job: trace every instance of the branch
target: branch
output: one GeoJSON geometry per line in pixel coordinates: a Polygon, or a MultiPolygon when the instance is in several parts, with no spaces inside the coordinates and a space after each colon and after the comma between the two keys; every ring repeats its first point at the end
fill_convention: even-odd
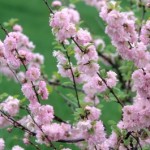
{"type": "Polygon", "coordinates": [[[119,81],[122,83],[122,86],[123,90],[126,86],[125,87],[125,82],[121,73],[119,69],[119,68],[118,64],[113,63],[111,59],[110,59],[106,56],[99,52],[98,51],[98,55],[101,57],[111,65],[117,72],[119,81]]]}
{"type": "Polygon", "coordinates": [[[43,0],[49,10],[51,14],[54,14],[53,10],[52,10],[47,1],[48,0],[43,0]]]}
{"type": "Polygon", "coordinates": [[[65,46],[63,42],[62,45],[63,47],[66,51],[66,55],[68,59],[69,64],[71,73],[72,75],[73,80],[73,84],[75,91],[76,96],[79,109],[81,107],[78,94],[77,88],[75,80],[75,77],[72,69],[71,64],[70,56],[69,56],[65,46]]]}
{"type": "Polygon", "coordinates": [[[29,141],[30,144],[34,146],[36,150],[41,150],[38,146],[31,141],[29,141]]]}
{"type": "Polygon", "coordinates": [[[56,150],[56,148],[48,137],[44,132],[42,128],[41,128],[39,124],[38,126],[38,124],[34,119],[34,118],[30,112],[30,110],[28,108],[26,109],[30,116],[35,125],[38,127],[43,134],[45,138],[46,138],[50,145],[52,147],[56,150]]]}
{"type": "MultiPolygon", "coordinates": [[[[38,94],[35,87],[34,83],[31,81],[30,81],[32,85],[32,87],[34,91],[38,101],[40,103],[39,95],[38,94]]],[[[15,50],[21,62],[25,69],[26,72],[27,70],[27,68],[24,62],[23,61],[23,60],[20,56],[16,48],[15,50]]]]}
{"type": "Polygon", "coordinates": [[[63,123],[61,122],[68,124],[67,122],[63,120],[59,117],[55,115],[54,116],[54,120],[59,121],[57,122],[63,123]]]}
{"type": "MultiPolygon", "coordinates": [[[[60,82],[56,82],[48,81],[49,86],[50,85],[57,86],[61,86],[61,87],[69,89],[74,90],[74,87],[73,86],[65,85],[61,84],[60,82]]],[[[77,91],[80,92],[84,93],[85,92],[81,89],[77,88],[77,91]]]]}
{"type": "MultiPolygon", "coordinates": [[[[142,7],[142,13],[141,20],[141,24],[139,28],[139,32],[138,34],[139,38],[141,34],[142,24],[146,13],[146,9],[144,4],[140,4],[139,6],[140,7],[142,7]]],[[[140,3],[142,3],[142,1],[140,0],[140,3]]]]}
{"type": "Polygon", "coordinates": [[[76,143],[81,142],[86,140],[84,139],[80,138],[82,139],[75,139],[63,140],[59,140],[56,142],[67,143],[76,143]]]}
{"type": "Polygon", "coordinates": [[[7,36],[9,36],[8,33],[8,31],[3,27],[1,23],[0,22],[0,27],[4,32],[7,36]]]}
{"type": "Polygon", "coordinates": [[[117,96],[113,90],[113,89],[108,86],[104,78],[98,73],[97,72],[98,75],[102,80],[110,91],[116,99],[119,104],[123,107],[124,107],[124,105],[121,101],[117,96]]]}
{"type": "Polygon", "coordinates": [[[84,52],[84,51],[81,47],[75,40],[72,36],[71,39],[76,45],[80,50],[83,54],[84,52]]]}
{"type": "Polygon", "coordinates": [[[7,117],[8,121],[12,123],[15,127],[17,127],[22,130],[24,130],[30,134],[30,135],[35,136],[36,136],[36,133],[32,132],[27,128],[22,125],[13,118],[1,110],[0,111],[2,114],[3,115],[6,117],[7,117]]]}

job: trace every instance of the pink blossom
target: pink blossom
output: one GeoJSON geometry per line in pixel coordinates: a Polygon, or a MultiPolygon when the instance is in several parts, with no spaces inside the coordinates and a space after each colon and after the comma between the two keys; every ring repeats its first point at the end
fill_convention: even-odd
{"type": "Polygon", "coordinates": [[[94,76],[88,79],[87,81],[88,82],[83,85],[83,89],[85,92],[89,97],[93,97],[96,93],[100,93],[105,91],[107,88],[103,81],[96,75],[97,76],[94,76]]]}
{"type": "Polygon", "coordinates": [[[68,15],[64,9],[61,11],[59,11],[55,13],[52,17],[51,21],[50,22],[50,27],[51,25],[54,29],[54,27],[59,29],[60,28],[66,27],[69,23],[70,21],[70,17],[69,19],[68,15]]]}
{"type": "Polygon", "coordinates": [[[33,121],[33,120],[30,115],[26,115],[28,116],[24,116],[21,120],[17,121],[22,125],[24,126],[32,132],[35,132],[36,126],[33,121]]]}
{"type": "Polygon", "coordinates": [[[22,85],[22,89],[21,89],[24,95],[31,103],[34,103],[38,100],[37,99],[35,92],[32,87],[31,83],[26,83],[22,85]]]}
{"type": "Polygon", "coordinates": [[[41,95],[42,99],[46,99],[44,100],[48,99],[48,94],[49,96],[48,90],[46,86],[46,82],[44,81],[40,81],[38,87],[39,85],[38,94],[41,95]]]}
{"type": "Polygon", "coordinates": [[[87,4],[95,7],[99,10],[101,10],[101,8],[103,8],[106,4],[107,1],[105,0],[84,0],[87,4]]]}
{"type": "Polygon", "coordinates": [[[139,42],[138,42],[132,50],[133,52],[133,54],[132,58],[136,66],[140,67],[138,68],[142,68],[145,67],[149,62],[150,64],[150,53],[147,51],[145,50],[147,49],[145,45],[143,44],[145,43],[139,42]]]}
{"type": "Polygon", "coordinates": [[[1,113],[0,112],[0,128],[4,128],[10,125],[11,124],[6,118],[5,119],[1,113]]]}
{"type": "Polygon", "coordinates": [[[1,74],[6,76],[7,77],[11,79],[11,78],[14,79],[15,79],[15,77],[11,70],[7,67],[5,66],[1,67],[3,66],[0,66],[0,72],[1,74]]]}
{"type": "Polygon", "coordinates": [[[68,12],[70,19],[71,22],[75,24],[79,23],[80,19],[80,13],[79,15],[78,11],[74,10],[76,9],[70,8],[65,10],[68,12]]]}
{"type": "Polygon", "coordinates": [[[95,105],[99,103],[99,98],[96,96],[92,97],[86,96],[84,99],[85,102],[89,103],[89,102],[95,105]]]}
{"type": "Polygon", "coordinates": [[[87,46],[85,50],[84,49],[84,53],[82,52],[81,51],[81,50],[77,48],[75,51],[76,52],[75,55],[76,59],[78,62],[78,64],[86,64],[91,61],[92,61],[92,60],[96,62],[97,60],[98,62],[98,55],[96,49],[94,45],[90,45],[90,43],[88,43],[84,46],[87,46]]]}
{"type": "Polygon", "coordinates": [[[82,131],[87,132],[88,130],[92,128],[91,121],[89,120],[85,120],[87,121],[79,121],[77,124],[77,128],[82,131]]]}
{"type": "Polygon", "coordinates": [[[38,53],[34,53],[33,58],[33,60],[34,62],[40,64],[38,65],[42,65],[44,62],[44,56],[38,53]]]}
{"type": "Polygon", "coordinates": [[[15,53],[14,51],[15,54],[14,54],[10,52],[5,51],[7,52],[5,52],[5,57],[9,66],[13,69],[15,69],[15,70],[19,68],[21,65],[20,59],[16,58],[16,51],[15,53]]]}
{"type": "Polygon", "coordinates": [[[113,131],[109,137],[106,141],[107,145],[111,146],[109,147],[115,148],[117,144],[118,140],[118,138],[117,134],[113,131]]]}
{"type": "Polygon", "coordinates": [[[117,82],[118,81],[116,76],[118,75],[114,72],[112,71],[108,71],[110,72],[107,72],[106,84],[111,88],[115,86],[116,86],[117,82]]]}
{"type": "Polygon", "coordinates": [[[87,136],[88,148],[90,149],[94,149],[95,146],[99,144],[102,144],[106,139],[106,135],[104,129],[104,127],[101,121],[97,121],[95,125],[93,126],[94,134],[90,134],[88,138],[87,136]]]}
{"type": "Polygon", "coordinates": [[[5,146],[5,142],[1,137],[0,139],[0,150],[4,150],[5,146]]]}
{"type": "Polygon", "coordinates": [[[92,41],[92,38],[90,34],[87,30],[80,29],[77,33],[75,37],[77,43],[81,45],[86,44],[84,43],[88,43],[92,41]]]}
{"type": "Polygon", "coordinates": [[[93,61],[91,61],[86,64],[81,64],[79,65],[78,70],[82,73],[87,74],[92,77],[93,76],[98,72],[100,67],[98,63],[93,61]]]}
{"type": "Polygon", "coordinates": [[[5,48],[3,43],[0,39],[0,57],[3,57],[5,48]]]}
{"type": "Polygon", "coordinates": [[[96,48],[100,48],[98,47],[102,48],[99,50],[103,51],[105,47],[106,46],[104,41],[101,39],[99,38],[94,40],[94,46],[95,44],[96,48]]]}
{"type": "Polygon", "coordinates": [[[67,77],[72,78],[72,75],[71,70],[68,63],[64,65],[59,64],[57,65],[58,71],[59,74],[63,77],[67,77]]]}
{"type": "Polygon", "coordinates": [[[139,116],[140,118],[139,114],[140,115],[138,111],[138,108],[133,106],[125,106],[123,109],[123,118],[124,128],[130,130],[128,131],[137,130],[139,127],[138,122],[139,124],[139,116]]]}
{"type": "MultiPolygon", "coordinates": [[[[74,75],[74,79],[76,83],[83,83],[85,80],[85,74],[84,74],[80,72],[79,71],[77,67],[72,67],[73,75],[74,75]]],[[[69,79],[73,81],[73,77],[71,72],[70,76],[68,73],[69,76],[67,77],[71,78],[69,79]]],[[[70,69],[70,71],[71,71],[71,70],[70,69]]]]}
{"type": "Polygon", "coordinates": [[[71,9],[65,8],[60,11],[55,12],[52,16],[51,20],[50,21],[50,25],[53,29],[52,30],[53,32],[56,36],[57,40],[61,41],[60,42],[64,41],[68,38],[70,38],[74,36],[76,32],[76,28],[75,25],[79,20],[79,16],[78,12],[77,12],[74,10],[70,8],[71,9]]]}
{"type": "Polygon", "coordinates": [[[94,121],[94,120],[98,120],[101,114],[101,111],[95,107],[86,106],[85,109],[86,110],[88,115],[88,119],[94,121]]]}
{"type": "Polygon", "coordinates": [[[19,50],[18,55],[19,53],[19,56],[25,65],[29,64],[32,60],[33,58],[33,54],[29,51],[23,50],[19,50]]]}
{"type": "Polygon", "coordinates": [[[52,2],[52,6],[55,7],[60,7],[62,5],[61,1],[57,0],[55,0],[52,2]]]}
{"type": "Polygon", "coordinates": [[[9,96],[4,102],[0,104],[0,107],[2,107],[3,111],[7,112],[9,115],[14,116],[19,112],[19,100],[11,96],[9,96]]]}
{"type": "Polygon", "coordinates": [[[105,140],[102,144],[98,144],[96,145],[97,149],[106,150],[110,150],[110,148],[107,142],[105,140]]]}
{"type": "Polygon", "coordinates": [[[58,123],[54,123],[50,125],[43,125],[42,128],[43,132],[47,135],[50,141],[57,141],[64,138],[64,135],[65,133],[61,126],[62,125],[56,124],[58,123]]]}
{"type": "Polygon", "coordinates": [[[28,138],[24,138],[23,141],[23,143],[27,145],[31,143],[30,142],[28,138]]]}
{"type": "Polygon", "coordinates": [[[29,68],[26,72],[26,78],[31,81],[35,81],[39,79],[40,75],[40,69],[35,67],[33,67],[29,68]]]}
{"type": "Polygon", "coordinates": [[[17,72],[17,76],[18,80],[22,83],[25,83],[26,81],[25,73],[23,72],[19,72],[18,74],[17,72]]]}
{"type": "Polygon", "coordinates": [[[146,45],[148,45],[150,42],[150,37],[149,39],[150,33],[150,21],[148,20],[145,25],[142,26],[140,38],[142,42],[146,45]]]}
{"type": "Polygon", "coordinates": [[[132,77],[132,78],[134,82],[134,87],[133,85],[134,89],[135,89],[137,90],[141,97],[148,98],[150,98],[150,91],[149,93],[150,89],[150,74],[149,69],[150,71],[150,66],[148,65],[147,67],[142,70],[143,69],[139,69],[133,72],[132,77]]]}
{"type": "Polygon", "coordinates": [[[31,110],[34,116],[34,118],[37,124],[39,125],[44,124],[42,125],[49,124],[51,121],[52,123],[52,121],[54,117],[54,111],[52,106],[48,105],[45,105],[37,107],[35,110],[32,110],[32,107],[31,110]]]}
{"type": "Polygon", "coordinates": [[[14,32],[15,31],[22,32],[23,30],[21,26],[17,24],[16,23],[13,27],[14,32]]]}
{"type": "Polygon", "coordinates": [[[67,39],[73,37],[76,33],[76,28],[74,24],[70,23],[71,24],[67,25],[67,27],[61,29],[56,33],[57,39],[61,42],[66,40],[64,39],[67,39]]]}
{"type": "Polygon", "coordinates": [[[17,42],[15,38],[11,36],[7,36],[5,40],[4,41],[4,46],[7,51],[12,52],[17,48],[17,42]]]}
{"type": "Polygon", "coordinates": [[[53,56],[57,58],[57,60],[60,64],[64,64],[68,61],[67,60],[65,56],[62,52],[58,51],[54,51],[53,54],[53,56]]]}
{"type": "Polygon", "coordinates": [[[25,149],[17,145],[13,147],[12,150],[23,150],[25,149]]]}

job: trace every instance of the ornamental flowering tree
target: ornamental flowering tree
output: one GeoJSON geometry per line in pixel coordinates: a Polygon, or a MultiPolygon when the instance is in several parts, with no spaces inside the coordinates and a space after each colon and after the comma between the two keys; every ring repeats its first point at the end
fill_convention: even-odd
{"type": "MultiPolygon", "coordinates": [[[[88,4],[94,6],[98,9],[100,18],[106,23],[105,33],[108,35],[111,41],[110,43],[115,51],[108,51],[109,47],[107,46],[102,38],[94,38],[88,30],[81,27],[80,15],[74,5],[62,6],[61,1],[54,0],[51,5],[46,0],[42,0],[50,13],[49,24],[53,34],[56,38],[53,54],[57,61],[58,74],[54,74],[51,79],[48,78],[42,67],[44,64],[44,56],[38,53],[33,52],[35,46],[23,32],[22,26],[8,21],[7,25],[11,25],[11,31],[8,31],[5,25],[1,24],[1,29],[6,35],[5,39],[0,41],[0,71],[3,75],[16,81],[20,86],[21,91],[24,95],[24,99],[19,99],[18,97],[7,94],[1,94],[0,113],[0,128],[5,129],[11,133],[15,128],[25,134],[21,137],[25,147],[20,147],[16,142],[11,150],[24,150],[30,145],[35,149],[39,150],[44,149],[53,149],[70,150],[70,145],[64,145],[64,143],[71,143],[80,149],[99,150],[146,150],[150,149],[150,54],[149,50],[150,42],[150,22],[147,18],[148,11],[150,4],[149,0],[130,1],[130,7],[136,7],[142,12],[142,18],[137,18],[133,11],[128,11],[117,2],[104,0],[84,0],[88,4]],[[112,124],[112,133],[109,135],[100,117],[102,115],[100,102],[104,100],[115,101],[120,105],[122,117],[119,122],[112,124]],[[53,88],[62,95],[66,102],[64,105],[69,105],[74,114],[74,122],[61,118],[55,114],[53,107],[48,102],[50,87],[53,88]],[[73,90],[73,95],[63,95],[57,90],[56,86],[61,86],[73,90]],[[64,84],[59,77],[70,80],[69,84],[64,84]]],[[[2,137],[0,140],[0,150],[4,150],[7,143],[2,137]]]]}

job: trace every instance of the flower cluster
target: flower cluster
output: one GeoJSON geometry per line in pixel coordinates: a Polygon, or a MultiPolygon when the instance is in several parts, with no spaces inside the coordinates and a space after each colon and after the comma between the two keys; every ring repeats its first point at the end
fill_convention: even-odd
{"type": "MultiPolygon", "coordinates": [[[[77,83],[83,84],[83,89],[86,94],[85,101],[92,101],[90,102],[96,101],[96,94],[100,92],[104,92],[107,88],[107,86],[112,87],[116,86],[117,80],[116,75],[113,71],[109,72],[108,73],[108,78],[105,79],[107,83],[104,83],[102,79],[98,76],[99,69],[100,67],[98,63],[98,59],[99,59],[96,47],[93,43],[93,39],[89,31],[82,28],[77,29],[76,27],[74,34],[74,35],[65,38],[61,41],[67,40],[65,39],[70,38],[75,42],[76,45],[74,47],[75,57],[77,65],[75,66],[71,63],[69,61],[63,52],[59,51],[54,51],[53,55],[57,58],[58,63],[57,68],[58,66],[58,72],[64,77],[69,77],[72,81],[73,79],[77,83]]],[[[56,28],[61,28],[61,26],[65,27],[68,22],[65,20],[72,20],[67,14],[66,9],[64,9],[56,12],[52,15],[52,19],[50,19],[50,27],[51,25],[53,32],[56,28]],[[63,20],[59,18],[59,20],[57,15],[63,14],[65,19],[63,20]]],[[[73,19],[76,24],[79,22],[79,16],[78,19],[73,19]]],[[[76,12],[76,14],[78,14],[76,10],[70,8],[69,10],[73,10],[70,12],[76,12]]],[[[58,38],[57,34],[55,38],[58,38]]]]}
{"type": "MultiPolygon", "coordinates": [[[[0,104],[0,110],[6,113],[10,116],[13,117],[17,115],[19,111],[20,107],[19,109],[19,104],[20,104],[19,100],[11,96],[9,96],[6,100],[1,103],[0,104]]],[[[6,127],[9,125],[10,125],[10,123],[8,119],[4,117],[3,116],[1,112],[0,113],[0,126],[1,128],[6,127]]]]}
{"type": "Polygon", "coordinates": [[[73,9],[69,8],[66,8],[62,9],[62,10],[55,13],[51,16],[52,18],[50,20],[50,26],[54,27],[53,28],[53,32],[56,36],[59,41],[62,42],[66,39],[69,38],[73,37],[75,35],[76,31],[76,26],[75,28],[76,23],[78,23],[80,18],[79,13],[73,9]]]}
{"type": "Polygon", "coordinates": [[[42,99],[48,99],[48,91],[46,87],[46,82],[41,79],[40,78],[41,74],[40,70],[41,66],[44,62],[44,57],[41,55],[37,53],[33,53],[33,50],[35,47],[28,37],[22,33],[22,27],[19,25],[14,25],[13,28],[14,31],[9,33],[8,34],[3,42],[1,40],[0,45],[1,58],[0,56],[3,66],[0,67],[1,72],[7,76],[11,76],[15,79],[22,84],[22,90],[24,95],[32,102],[37,101],[36,88],[38,89],[38,94],[41,95],[42,99]],[[19,69],[22,65],[24,67],[26,72],[19,71],[19,69]]]}
{"type": "Polygon", "coordinates": [[[150,41],[150,37],[149,39],[150,35],[150,23],[149,19],[143,27],[142,26],[141,32],[140,39],[145,45],[149,45],[150,41]]]}
{"type": "MultiPolygon", "coordinates": [[[[111,39],[112,44],[116,47],[118,52],[123,59],[133,61],[134,63],[139,69],[134,71],[132,75],[133,85],[133,90],[136,91],[136,96],[134,99],[133,105],[127,105],[123,107],[123,117],[122,121],[118,123],[118,127],[122,130],[126,129],[129,131],[133,131],[137,132],[144,128],[149,128],[150,123],[149,112],[149,105],[150,107],[149,98],[150,98],[149,91],[150,93],[149,84],[150,79],[149,72],[150,54],[148,50],[149,48],[149,44],[150,40],[149,36],[150,34],[149,30],[150,28],[149,24],[150,24],[149,20],[141,27],[139,27],[141,31],[138,31],[136,20],[137,19],[132,12],[120,12],[115,2],[111,1],[110,2],[104,1],[91,1],[85,0],[88,4],[97,7],[98,10],[100,10],[100,17],[108,24],[105,31],[111,39]],[[99,7],[99,3],[103,4],[99,7]]],[[[117,148],[120,150],[127,148],[123,145],[117,146],[118,139],[117,134],[113,132],[111,136],[105,142],[109,147],[113,148],[117,148]]],[[[149,1],[141,1],[142,7],[145,9],[144,7],[149,5],[149,1]]],[[[142,146],[149,144],[147,137],[143,143],[141,139],[142,146]]]]}
{"type": "MultiPolygon", "coordinates": [[[[12,27],[12,31],[7,33],[5,29],[6,35],[4,40],[0,42],[0,72],[3,74],[12,78],[21,85],[21,89],[26,99],[29,100],[29,104],[24,104],[24,101],[21,101],[14,97],[8,96],[4,101],[0,102],[0,128],[7,128],[10,133],[15,127],[24,131],[23,143],[26,145],[31,145],[38,149],[37,144],[42,144],[46,146],[50,146],[55,149],[55,142],[74,143],[81,149],[96,150],[108,150],[112,149],[121,150],[138,149],[146,145],[150,145],[150,138],[149,136],[150,126],[150,55],[149,51],[150,41],[150,20],[147,21],[138,27],[136,23],[137,19],[132,12],[121,12],[117,2],[104,0],[84,0],[88,4],[94,6],[100,11],[100,17],[107,23],[105,33],[110,37],[112,45],[116,47],[117,53],[121,56],[118,59],[122,58],[127,61],[132,61],[136,67],[133,69],[130,80],[124,83],[124,87],[120,89],[127,94],[129,99],[131,94],[130,90],[134,91],[133,105],[126,105],[126,102],[120,100],[121,95],[119,92],[119,98],[112,87],[116,87],[118,81],[123,81],[122,72],[116,67],[116,73],[110,69],[102,73],[99,61],[99,53],[98,49],[100,45],[102,51],[105,52],[105,42],[101,39],[94,39],[88,29],[81,28],[79,25],[80,21],[80,16],[75,7],[70,6],[61,8],[62,4],[59,0],[52,1],[52,7],[57,9],[52,11],[47,1],[44,1],[51,13],[49,23],[50,26],[59,46],[59,50],[53,51],[53,55],[57,60],[58,73],[63,77],[68,78],[72,81],[73,86],[68,86],[62,85],[59,81],[53,82],[54,86],[61,86],[66,88],[75,89],[76,103],[71,99],[63,95],[62,97],[71,102],[68,106],[73,106],[74,111],[75,121],[71,123],[60,118],[55,114],[54,107],[49,104],[43,104],[40,99],[47,100],[49,95],[47,84],[51,84],[46,75],[40,70],[44,62],[44,58],[41,54],[33,52],[35,46],[23,32],[23,28],[17,24],[12,27]],[[102,112],[99,106],[99,95],[108,94],[108,97],[114,96],[122,108],[122,119],[113,126],[113,130],[110,136],[107,136],[101,117],[102,112]],[[21,116],[17,116],[21,110],[26,111],[21,116]],[[118,74],[120,78],[117,78],[117,72],[118,74]],[[83,88],[78,90],[78,87],[83,88]],[[79,90],[81,93],[79,96],[79,90]]],[[[5,146],[4,140],[0,137],[0,150],[4,150],[5,146]]],[[[144,10],[149,4],[149,0],[140,2],[144,10]]],[[[21,146],[15,145],[11,150],[25,150],[21,146]]],[[[118,67],[120,66],[109,60],[110,63],[118,67]]],[[[61,147],[61,150],[71,150],[71,149],[61,147]]],[[[104,58],[109,59],[106,54],[104,58]]],[[[61,95],[61,93],[56,90],[61,95]]]]}

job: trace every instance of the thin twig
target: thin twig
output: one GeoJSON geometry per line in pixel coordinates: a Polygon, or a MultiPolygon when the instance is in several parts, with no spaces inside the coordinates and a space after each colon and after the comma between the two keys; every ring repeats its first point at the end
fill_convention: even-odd
{"type": "Polygon", "coordinates": [[[25,127],[15,120],[13,119],[15,118],[13,118],[1,110],[0,111],[1,113],[8,118],[8,121],[10,121],[14,126],[26,131],[27,132],[31,135],[33,136],[37,135],[35,133],[30,131],[29,129],[25,127]],[[13,122],[11,122],[11,121],[12,121],[13,122]]]}
{"type": "Polygon", "coordinates": [[[36,148],[36,150],[41,150],[38,146],[31,141],[29,141],[30,144],[36,148]]]}
{"type": "Polygon", "coordinates": [[[98,55],[101,57],[111,65],[117,72],[118,78],[121,84],[123,89],[126,87],[125,84],[125,82],[121,73],[119,69],[119,68],[118,64],[113,63],[111,59],[110,59],[106,56],[103,54],[99,52],[98,51],[98,55]]]}
{"type": "Polygon", "coordinates": [[[40,129],[44,136],[48,141],[49,142],[51,147],[52,147],[56,150],[56,148],[53,144],[49,139],[47,135],[46,135],[42,129],[34,119],[34,118],[30,112],[28,108],[26,108],[27,111],[35,125],[40,129]]]}
{"type": "MultiPolygon", "coordinates": [[[[31,81],[30,81],[32,85],[32,87],[35,93],[37,99],[40,104],[40,99],[35,87],[34,83],[31,81]]],[[[15,51],[17,54],[21,62],[25,69],[26,72],[27,70],[27,68],[24,62],[20,56],[16,48],[15,51]]]]}
{"type": "Polygon", "coordinates": [[[119,104],[123,107],[124,107],[124,105],[121,101],[117,96],[113,90],[113,89],[108,86],[104,78],[98,73],[97,72],[98,75],[102,80],[109,90],[113,95],[116,99],[119,104]]]}
{"type": "Polygon", "coordinates": [[[1,23],[0,22],[0,27],[4,32],[7,36],[9,36],[8,33],[8,31],[3,27],[1,23]]]}
{"type": "MultiPolygon", "coordinates": [[[[74,90],[74,87],[73,86],[65,85],[61,84],[60,82],[56,82],[48,81],[48,83],[49,85],[58,86],[69,89],[74,90]]],[[[77,88],[78,92],[84,93],[85,92],[81,89],[77,88]]]]}
{"type": "Polygon", "coordinates": [[[141,0],[140,0],[140,4],[141,2],[140,7],[142,7],[142,13],[141,20],[141,24],[139,28],[139,33],[138,34],[139,38],[140,38],[142,26],[144,18],[146,13],[146,9],[144,3],[143,5],[141,0]]]}
{"type": "Polygon", "coordinates": [[[84,53],[84,51],[81,47],[72,36],[71,39],[76,45],[80,50],[80,51],[84,53]]]}
{"type": "Polygon", "coordinates": [[[82,139],[75,139],[63,140],[59,140],[56,142],[67,143],[76,143],[81,142],[86,140],[84,139],[80,138],[82,139]]]}
{"type": "MultiPolygon", "coordinates": [[[[8,63],[7,62],[7,66],[13,74],[16,79],[18,82],[21,87],[21,84],[16,74],[11,67],[10,67],[8,63]]],[[[4,56],[4,58],[5,58],[5,57],[4,56]]]]}
{"type": "Polygon", "coordinates": [[[142,150],[142,147],[139,140],[139,137],[136,137],[132,134],[130,135],[136,140],[138,145],[139,145],[140,149],[142,150]]]}
{"type": "Polygon", "coordinates": [[[53,10],[52,10],[47,1],[48,0],[43,0],[46,5],[48,8],[50,12],[50,13],[54,14],[53,10]]]}
{"type": "Polygon", "coordinates": [[[75,91],[76,96],[79,109],[81,107],[78,94],[77,88],[75,80],[75,77],[72,69],[71,64],[70,56],[69,56],[65,46],[63,42],[62,44],[63,47],[66,51],[66,55],[69,63],[70,69],[72,76],[73,80],[73,84],[75,91]]]}

